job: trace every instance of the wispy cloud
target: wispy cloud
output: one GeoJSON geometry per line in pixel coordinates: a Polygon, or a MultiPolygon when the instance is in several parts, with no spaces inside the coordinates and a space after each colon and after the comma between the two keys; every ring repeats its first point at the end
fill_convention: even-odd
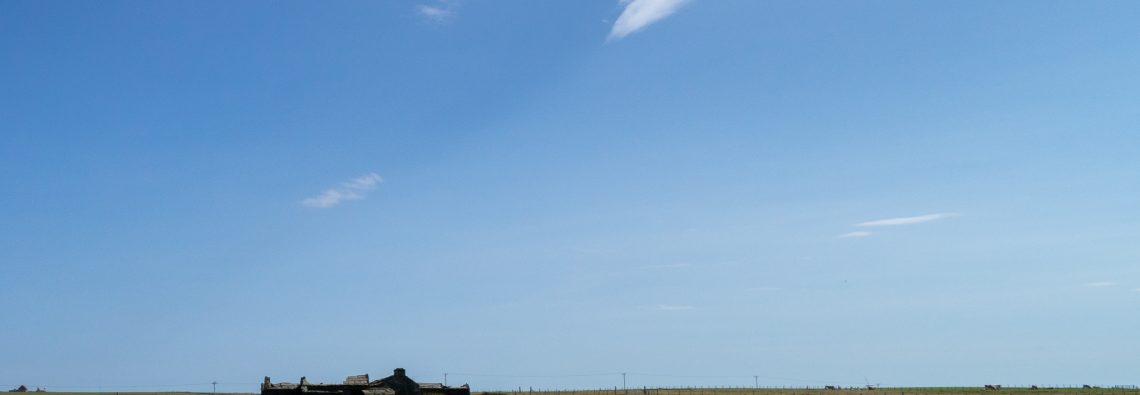
{"type": "Polygon", "coordinates": [[[676,12],[688,0],[618,0],[626,6],[612,27],[608,39],[619,39],[638,31],[676,12]]]}
{"type": "Polygon", "coordinates": [[[856,224],[856,226],[865,227],[890,226],[909,225],[923,223],[960,215],[956,213],[936,213],[934,214],[929,214],[916,216],[891,218],[868,221],[856,224]]]}
{"type": "Polygon", "coordinates": [[[867,231],[854,231],[850,232],[837,236],[840,238],[859,238],[871,236],[874,233],[867,231]]]}
{"type": "Polygon", "coordinates": [[[1086,287],[1099,288],[1103,287],[1107,287],[1115,285],[1115,283],[1114,282],[1104,281],[1100,281],[1098,282],[1091,282],[1083,284],[1086,287]]]}
{"type": "Polygon", "coordinates": [[[340,187],[329,189],[316,196],[303,199],[301,202],[305,206],[317,208],[327,208],[335,206],[344,201],[362,199],[382,181],[381,176],[376,173],[370,173],[341,184],[340,187]]]}
{"type": "Polygon", "coordinates": [[[643,269],[668,269],[688,267],[692,265],[688,263],[673,263],[671,264],[660,264],[646,265],[640,267],[643,269]]]}
{"type": "Polygon", "coordinates": [[[694,310],[695,306],[687,305],[659,304],[658,305],[650,306],[645,307],[646,309],[658,311],[683,311],[694,310]]]}
{"type": "Polygon", "coordinates": [[[433,22],[445,22],[452,19],[456,16],[456,1],[440,0],[429,4],[419,4],[415,7],[418,13],[421,17],[433,22]]]}

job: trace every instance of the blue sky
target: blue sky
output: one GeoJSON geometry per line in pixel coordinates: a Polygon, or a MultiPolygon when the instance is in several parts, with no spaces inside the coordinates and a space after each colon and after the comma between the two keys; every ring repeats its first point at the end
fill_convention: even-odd
{"type": "Polygon", "coordinates": [[[68,389],[175,389],[255,391],[261,378],[334,382],[352,373],[382,375],[399,366],[421,381],[469,382],[477,389],[599,387],[621,385],[620,372],[629,372],[629,385],[751,385],[756,374],[762,385],[928,385],[1137,383],[1140,323],[1140,128],[1140,3],[1119,1],[547,1],[423,1],[372,2],[3,2],[0,6],[0,283],[0,384],[68,389]]]}

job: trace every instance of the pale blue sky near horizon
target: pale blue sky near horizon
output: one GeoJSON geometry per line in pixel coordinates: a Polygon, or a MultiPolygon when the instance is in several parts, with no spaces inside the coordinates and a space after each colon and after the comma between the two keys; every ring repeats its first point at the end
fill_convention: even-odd
{"type": "Polygon", "coordinates": [[[397,366],[419,381],[469,383],[476,389],[614,387],[628,371],[628,386],[709,385],[819,385],[1140,384],[1140,75],[1140,3],[1121,1],[548,1],[429,0],[372,2],[279,2],[0,1],[0,352],[0,385],[46,386],[50,390],[183,390],[256,391],[259,380],[336,382],[351,374],[387,375],[397,366]]]}

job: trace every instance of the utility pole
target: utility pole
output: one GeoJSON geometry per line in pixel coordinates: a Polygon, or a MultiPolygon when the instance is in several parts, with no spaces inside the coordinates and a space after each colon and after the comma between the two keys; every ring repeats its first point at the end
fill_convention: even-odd
{"type": "Polygon", "coordinates": [[[758,388],[758,375],[754,375],[754,387],[757,388],[758,388]]]}
{"type": "Polygon", "coordinates": [[[445,372],[443,375],[444,375],[444,386],[447,386],[447,379],[448,373],[445,372]]]}
{"type": "Polygon", "coordinates": [[[626,377],[627,373],[623,372],[622,374],[623,380],[623,391],[627,391],[626,382],[626,377]]]}
{"type": "Polygon", "coordinates": [[[213,388],[212,393],[216,395],[216,387],[217,383],[218,382],[214,381],[211,383],[213,386],[213,388]]]}

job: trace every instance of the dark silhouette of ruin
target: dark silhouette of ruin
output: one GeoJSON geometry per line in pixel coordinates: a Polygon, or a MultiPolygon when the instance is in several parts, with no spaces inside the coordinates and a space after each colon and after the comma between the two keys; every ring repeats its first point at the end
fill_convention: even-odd
{"type": "Polygon", "coordinates": [[[347,377],[343,384],[310,384],[305,376],[301,378],[299,383],[272,383],[270,377],[265,377],[261,387],[261,395],[298,395],[302,394],[313,395],[470,395],[469,386],[465,384],[459,387],[450,387],[437,383],[418,383],[406,375],[404,368],[396,368],[393,375],[379,380],[370,381],[367,374],[347,377]]]}
{"type": "Polygon", "coordinates": [[[27,392],[28,390],[26,386],[22,385],[21,384],[18,388],[7,391],[10,392],[27,392]]]}

